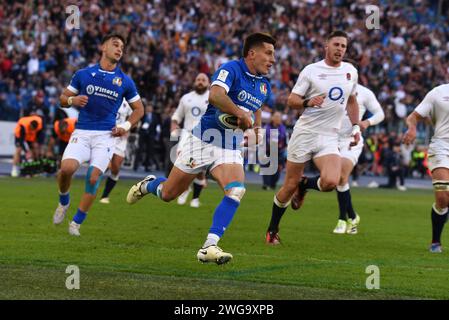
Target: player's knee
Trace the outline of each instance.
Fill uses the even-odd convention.
[[[439,208],[444,208],[448,207],[449,203],[448,202],[448,198],[445,192],[436,192],[435,201],[436,206]]]
[[[172,192],[165,192],[164,189],[162,189],[160,199],[165,202],[169,202],[175,199],[177,195]]]
[[[177,198],[185,190],[179,191],[172,188],[164,188],[163,184],[162,187],[160,191],[160,195],[159,197],[162,201],[167,202],[169,202]]]
[[[102,172],[98,170],[94,170],[94,166],[90,166],[87,173],[86,178],[85,192],[90,194],[95,195],[101,182]]]
[[[224,187],[224,190],[227,196],[235,201],[240,203],[246,191],[246,190],[243,183],[238,181],[235,181],[228,184]]]
[[[111,167],[110,174],[111,177],[117,177],[117,181],[118,179],[120,170],[118,169],[120,168],[117,168]]]
[[[434,180],[432,181],[435,194],[435,202],[438,208],[446,208],[449,204],[449,181],[443,180]]]
[[[344,176],[342,175],[339,180],[339,181],[338,185],[341,186],[346,185],[349,181],[349,177]]]
[[[289,179],[285,181],[283,185],[283,191],[289,195],[290,198],[294,193],[297,187],[298,187],[299,181],[293,179]]]
[[[335,189],[339,181],[337,178],[330,178],[321,176],[320,181],[320,182],[321,191],[331,191]]]
[[[74,172],[73,168],[72,168],[68,166],[61,166],[60,171],[59,175],[60,174],[63,177],[67,177],[72,176]]]

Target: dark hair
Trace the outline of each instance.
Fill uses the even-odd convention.
[[[245,39],[243,47],[243,57],[246,57],[248,54],[250,49],[262,45],[263,43],[267,43],[271,44],[275,47],[276,41],[270,34],[266,33],[254,33],[252,34],[251,34]]]
[[[109,33],[102,38],[101,43],[102,44],[103,44],[110,39],[115,38],[117,38],[120,39],[123,43],[125,47],[127,43],[124,37],[124,36],[118,33]]]
[[[33,130],[38,128],[38,121],[34,120],[33,119],[30,123],[30,126]]]
[[[332,32],[328,35],[327,40],[329,40],[335,37],[343,37],[347,39],[349,42],[349,38],[347,34],[347,33],[341,30],[336,30]]]

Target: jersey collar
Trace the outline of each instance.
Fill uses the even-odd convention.
[[[244,58],[241,58],[239,61],[240,64],[243,70],[248,76],[252,77],[253,78],[260,79],[264,78],[261,76],[255,75],[250,72],[244,60]]]
[[[108,71],[101,69],[101,67],[99,63],[96,64],[96,68],[97,68],[99,72],[109,74],[115,74],[117,71],[119,67],[117,63],[117,65],[116,68],[112,71]]]

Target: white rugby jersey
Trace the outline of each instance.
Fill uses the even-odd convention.
[[[340,129],[342,120],[346,111],[346,107],[349,96],[355,94],[358,80],[358,75],[357,71],[350,63],[342,62],[339,67],[333,67],[326,64],[324,60],[306,66],[300,74],[294,87],[292,93],[305,97],[306,100],[319,95],[325,95],[325,99],[321,107],[307,107],[302,114],[296,123],[294,129],[303,132],[310,132],[320,134],[334,135],[338,133]]]
[[[434,126],[434,134],[431,140],[438,139],[449,139],[449,84],[445,84],[434,88],[427,94],[423,100],[415,109],[416,112],[423,117],[430,117]]]
[[[126,100],[124,98],[123,101],[117,112],[116,121],[116,125],[121,124],[125,122],[129,116],[133,111]]]
[[[176,110],[171,119],[176,121],[179,125],[184,119],[184,129],[190,131],[198,124],[202,116],[206,111],[208,105],[209,91],[208,89],[206,92],[200,95],[194,91],[189,92],[181,97],[179,104]]]
[[[362,85],[358,84],[356,90],[356,96],[359,107],[359,122],[362,118],[366,111],[369,111],[372,115],[368,120],[371,126],[379,124],[385,118],[384,112],[374,93],[369,89]],[[346,112],[346,115],[342,122],[342,126],[340,132],[339,131],[340,136],[349,136],[352,132],[352,124]]]

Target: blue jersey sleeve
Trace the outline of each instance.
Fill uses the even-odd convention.
[[[80,90],[81,86],[81,80],[80,82],[81,74],[81,70],[78,70],[72,77],[71,81],[67,88],[69,90],[75,94],[78,94]]]
[[[124,93],[124,97],[128,103],[132,103],[137,101],[140,99],[140,95],[138,93],[134,82],[131,78],[127,77],[126,80],[126,89]]]
[[[216,85],[223,87],[226,91],[228,93],[233,84],[235,79],[236,79],[236,73],[232,65],[233,61],[225,64],[216,71],[212,77],[212,82],[211,86]]]

